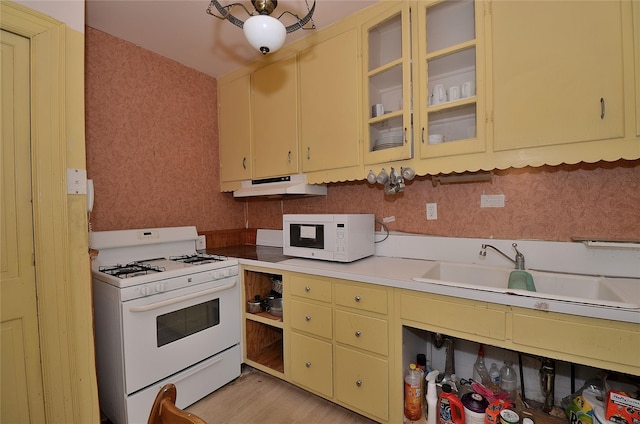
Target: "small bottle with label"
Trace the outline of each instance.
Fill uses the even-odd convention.
[[[413,421],[419,420],[422,416],[422,399],[423,395],[421,390],[423,377],[422,371],[416,367],[416,364],[412,363],[409,368],[409,373],[405,376],[404,391],[404,413],[406,418]]]
[[[490,368],[489,371],[490,382],[489,383],[489,387],[494,393],[499,391],[500,389],[500,372],[498,368],[496,363],[492,363]]]

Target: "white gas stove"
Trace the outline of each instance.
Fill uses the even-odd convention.
[[[100,252],[92,263],[96,344],[100,407],[114,424],[145,422],[157,392],[165,383],[175,383],[180,394],[177,403],[183,409],[240,375],[241,362],[240,329],[241,307],[239,285],[239,268],[237,260],[198,252],[195,247],[198,236],[195,226],[92,232],[90,246]]]

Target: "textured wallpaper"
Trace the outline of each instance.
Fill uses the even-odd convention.
[[[86,29],[86,128],[88,177],[93,178],[96,192],[94,212],[91,218],[94,230],[108,230],[188,225],[194,225],[200,230],[244,228],[244,206],[230,195],[219,193],[217,106],[217,83],[215,79],[127,42],[91,28]]]
[[[389,230],[425,234],[461,237],[532,239],[567,241],[574,237],[591,237],[601,239],[640,239],[640,161],[569,165],[496,171],[491,182],[432,186],[430,178],[420,177],[408,184],[404,193],[390,197],[384,195],[381,186],[355,182],[329,185],[328,196],[301,199],[236,201],[230,194],[219,193],[216,81],[212,78],[100,31],[86,28],[86,126],[88,175],[95,180],[96,200],[92,222],[95,230],[105,230],[194,224],[201,231],[250,227],[280,229],[283,213],[374,213],[377,220],[393,216],[396,220],[388,224]],[[505,194],[505,208],[480,208],[481,194]],[[425,219],[427,201],[437,203],[438,219],[430,222]]]
[[[555,241],[568,241],[573,237],[592,237],[598,239],[629,239],[640,240],[640,161],[620,161],[613,163],[583,164],[495,171],[492,182],[454,184],[433,186],[430,178],[419,177],[409,183],[402,194],[386,197],[380,185],[372,186],[365,182],[347,183],[330,186],[326,197],[310,198],[261,204],[249,203],[249,222],[251,226],[281,228],[280,213],[374,213],[379,221],[386,217],[395,217],[395,221],[387,224],[389,230],[442,236],[492,238],[535,239]],[[505,208],[480,208],[481,194],[504,194]],[[437,203],[438,220],[426,221],[426,202]]]

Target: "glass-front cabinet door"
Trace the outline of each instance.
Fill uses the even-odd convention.
[[[479,101],[483,95],[483,62],[484,53],[478,43],[477,35],[482,24],[482,3],[471,0],[446,0],[441,2],[427,1],[419,1],[417,8],[418,19],[417,70],[413,80],[420,92],[416,95],[420,104],[416,109],[420,111],[419,125],[416,126],[416,137],[420,146],[420,157],[424,159],[433,157],[457,155],[485,151],[484,126],[484,102]]]
[[[363,62],[364,66],[365,84],[363,92],[366,127],[364,133],[364,164],[375,164],[399,160],[411,159],[413,154],[411,123],[411,45],[410,4],[406,2],[396,2],[390,7],[363,25],[364,55]]]

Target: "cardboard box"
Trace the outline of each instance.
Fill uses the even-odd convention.
[[[640,400],[629,397],[626,393],[613,390],[609,390],[607,393],[607,400],[605,406],[605,419],[621,424],[640,424]]]

